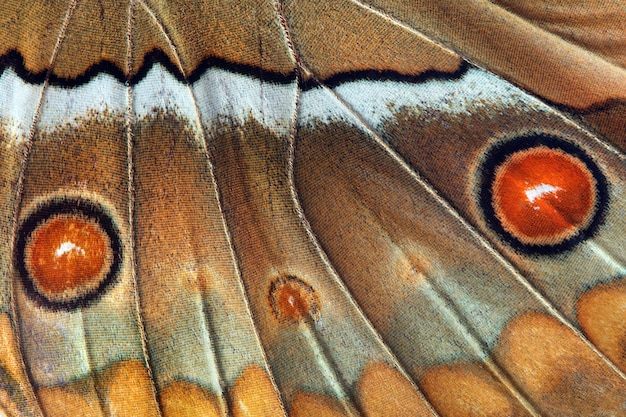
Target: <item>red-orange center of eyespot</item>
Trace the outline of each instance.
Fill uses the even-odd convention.
[[[515,153],[497,169],[493,189],[494,209],[504,228],[521,240],[533,243],[537,240],[561,239],[569,236],[587,223],[592,216],[596,198],[595,188],[596,184],[590,171],[579,159],[562,151],[541,146]]]
[[[109,247],[109,239],[101,228],[94,223],[83,219],[58,217],[50,220],[42,224],[35,230],[29,244],[29,256],[27,260],[27,266],[30,274],[38,287],[45,292],[54,293],[59,293],[78,288],[91,281],[102,277],[102,271],[107,260],[107,251]]]

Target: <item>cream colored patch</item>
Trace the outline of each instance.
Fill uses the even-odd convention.
[[[389,365],[381,362],[368,364],[362,374],[357,385],[357,390],[361,406],[365,414],[369,417],[379,417],[432,416],[433,414],[424,398],[410,381]]]
[[[573,332],[554,318],[545,314],[529,312],[514,319],[506,326],[501,335],[495,353],[498,363],[502,364],[523,393],[534,403],[540,412],[550,415],[566,415],[589,416],[601,414],[612,415],[623,414],[623,405],[626,401],[626,388],[621,377],[617,374]]]
[[[325,395],[309,393],[297,393],[292,402],[289,417],[348,417],[350,416],[337,399]]]
[[[135,361],[122,361],[113,365],[97,377],[102,386],[101,393],[106,398],[105,405],[110,416],[120,416],[149,417],[158,415],[158,408],[155,397],[154,390],[150,377],[146,368],[143,364]]]
[[[460,363],[449,365],[443,365],[428,370],[420,381],[420,385],[431,403],[440,415],[447,417],[502,417],[525,416],[531,415],[510,395],[505,386],[498,382],[482,365],[475,363]]]
[[[265,371],[257,365],[251,365],[245,369],[236,380],[234,386],[230,389],[229,394],[231,402],[231,412],[234,417],[277,417],[285,414],[282,404],[273,384]]]
[[[220,417],[224,416],[223,405],[218,396],[192,383],[183,381],[175,381],[159,392],[159,400],[163,417]]]
[[[597,286],[590,290],[581,297],[577,304],[577,316],[581,327],[589,339],[614,363],[623,371],[626,372],[626,294],[625,277],[620,280],[606,284]]]
[[[91,379],[87,379],[69,386],[45,387],[38,390],[37,395],[41,406],[46,417],[66,417],[70,416],[93,417],[104,417],[98,397],[90,384]]]

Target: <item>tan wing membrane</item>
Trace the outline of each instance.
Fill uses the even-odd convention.
[[[128,7],[128,2],[124,0],[118,0],[103,2],[95,0],[85,0],[77,2],[77,7],[73,11],[53,68],[53,72],[55,76],[66,79],[74,79],[83,74],[97,63],[108,62],[114,65],[119,73],[125,72],[127,59]],[[37,24],[36,20],[33,24]]]
[[[227,412],[229,403],[241,408],[255,396],[245,384],[255,383],[266,394],[268,415],[281,415],[281,401],[267,375],[267,366],[253,326],[222,221],[203,142],[184,121],[176,120],[173,115],[156,114],[138,122],[135,131],[134,155],[137,178],[143,178],[136,185],[136,206],[138,283],[141,311],[144,322],[154,378],[158,388],[160,401],[165,416],[176,416],[184,410],[184,403],[205,403],[221,415]],[[237,392],[231,403],[228,397],[229,387]],[[242,371],[246,376],[242,382],[237,382]]]
[[[515,155],[531,152],[540,155],[549,148],[533,144],[544,140],[539,137],[516,136],[536,129],[560,137],[576,146],[570,152],[586,151],[579,154],[558,150],[556,155],[566,155],[586,172],[590,169],[580,160],[587,154],[602,166],[599,181],[605,176],[610,184],[621,184],[625,177],[622,160],[614,154],[605,150],[603,146],[595,142],[584,132],[539,109],[519,111],[520,106],[501,104],[503,111],[484,117],[480,107],[474,109],[469,119],[454,113],[432,121],[422,115],[399,112],[396,118],[381,129],[381,133],[407,161],[421,173],[469,220],[495,240],[515,234],[506,232],[499,237],[494,235],[481,206],[476,204],[478,194],[491,185],[480,181],[491,172],[509,170],[514,176],[513,169],[530,170],[536,178],[534,188],[553,183],[563,191],[570,188],[571,198],[578,203],[583,200],[583,180],[568,184],[552,176],[569,169],[565,163],[560,167],[557,160],[548,159],[553,166],[530,165],[516,168],[505,162],[493,165],[485,155],[508,143],[520,148],[527,147],[527,151],[521,150]],[[599,227],[587,244],[571,250],[567,260],[546,256],[540,257],[524,255],[524,244],[519,245],[515,239],[504,242],[500,249],[523,270],[536,286],[558,306],[570,319],[575,320],[575,303],[580,291],[585,291],[590,281],[602,281],[617,274],[612,258],[619,264],[624,261],[619,251],[624,239],[622,228]],[[607,224],[620,224],[624,203],[622,186],[611,187],[605,192],[602,185],[592,180],[589,184],[599,190],[594,198],[607,199],[612,202],[600,212]],[[538,225],[538,205],[528,204],[532,212],[507,219],[503,216],[503,229]],[[525,192],[532,192],[533,185],[521,185],[521,194],[515,197],[513,185],[509,185],[504,195],[519,202],[528,201]],[[555,217],[544,225],[539,238],[548,244],[558,234],[549,232],[550,224],[560,223]],[[574,218],[574,205],[560,210],[570,219]],[[586,224],[581,219],[581,225],[565,223],[574,233]],[[448,128],[442,136],[440,122],[446,123]],[[508,207],[516,210],[518,206],[511,201]],[[519,174],[514,181],[525,181]],[[577,273],[573,276],[571,271],[575,265]],[[561,143],[554,139],[554,147]],[[433,151],[424,152],[425,146]],[[532,127],[528,126],[528,120],[532,120]]]
[[[364,2],[446,44],[467,59],[496,73],[554,104],[562,105],[581,115],[584,121],[624,151],[626,144],[625,114],[623,109],[626,98],[626,71],[624,67],[624,45],[626,22],[625,10],[620,1],[603,2],[601,6],[592,2],[519,2],[476,0],[448,3],[427,0],[415,2],[399,0],[368,0]]]
[[[0,56],[6,54],[12,50],[16,50],[24,60],[25,69],[32,73],[39,74],[43,73],[48,69],[54,48],[60,33],[69,5],[65,0],[46,2],[34,2],[11,1],[3,3],[3,11],[0,17]]]
[[[16,250],[18,259],[13,274],[13,299],[18,318],[21,346],[28,372],[45,415],[94,415],[129,414],[134,407],[133,415],[151,416],[157,412],[154,390],[145,364],[142,333],[135,307],[131,236],[129,231],[127,149],[123,118],[111,113],[101,113],[97,119],[84,119],[55,130],[38,129],[34,137],[23,185]],[[111,263],[102,266],[102,270],[75,281],[70,279],[81,259],[90,257],[92,237],[84,238],[85,234],[101,234],[104,239],[98,244],[111,254]],[[34,274],[32,267],[43,261],[38,255],[28,256],[30,247],[52,253],[51,265],[40,274]],[[64,226],[53,240],[35,238],[52,220]],[[43,120],[64,108],[49,100],[42,105],[41,116]],[[42,277],[64,283],[61,287],[41,285]],[[127,399],[131,396],[141,398],[141,406],[137,407]],[[63,267],[64,271],[61,277],[46,276]],[[92,226],[81,226],[84,219]]]
[[[610,0],[597,3],[581,0],[577,0],[565,2],[554,0],[528,1],[495,0],[494,2],[511,12],[540,27],[588,50],[621,67],[626,69],[626,9],[620,0]]]
[[[294,64],[286,44],[272,2],[261,1],[241,3],[236,1],[178,2],[168,3],[134,2],[131,36],[134,46],[133,75],[139,71],[147,53],[158,51],[166,55],[177,66],[173,49],[161,36],[166,36],[178,53],[186,74],[192,74],[204,60],[217,59],[224,63],[259,71],[288,75],[293,71]],[[5,24],[0,25],[0,56],[14,50],[24,58],[25,70],[41,75],[48,69],[55,44],[60,36],[65,39],[52,69],[53,77],[68,80],[80,79],[92,67],[103,63],[109,72],[127,75],[127,39],[129,32],[129,3],[122,0],[99,2],[92,0],[80,0],[73,10],[66,1],[26,4],[16,1],[4,6],[2,20]],[[69,14],[66,31],[62,33],[63,22]]]
[[[531,285],[465,225],[416,177],[381,144],[355,126],[346,111],[341,122],[311,126],[304,124],[298,132],[294,176],[303,210],[316,236],[339,275],[385,342],[418,384],[436,410],[443,416],[472,415],[473,406],[500,415],[560,415],[580,410],[583,415],[593,415],[594,409],[617,414],[626,395],[623,376],[572,328],[566,324],[575,321],[575,300],[585,287],[598,280],[612,278],[611,264],[606,257],[582,255],[597,275],[584,275],[581,263],[545,256],[518,257],[523,268],[543,271],[542,277],[528,273]],[[597,301],[592,300],[579,308],[586,321],[582,328],[602,342],[607,355],[614,355],[616,342],[623,334],[610,317],[621,314],[610,309],[598,312]],[[460,144],[455,144],[457,159],[444,160],[446,176],[437,180],[437,185],[456,180]],[[598,326],[586,327],[593,317],[611,325],[611,335],[598,339]],[[551,296],[552,306],[535,291],[532,283]],[[426,160],[426,145],[413,148]],[[619,296],[611,295],[604,299],[619,304]],[[479,156],[470,157],[468,148],[460,151],[474,162]],[[605,252],[611,253],[603,239],[599,239]],[[619,231],[620,220],[611,220]],[[567,282],[566,287],[558,287],[558,282]],[[585,377],[574,382],[578,374]],[[536,335],[541,341],[531,342]],[[465,200],[460,196],[452,202]]]
[[[150,0],[145,2],[155,15],[175,46],[188,73],[194,70],[205,59],[213,57],[235,64],[259,68],[259,70],[287,75],[294,69],[294,63],[284,40],[283,31],[279,24],[272,1],[257,0],[249,2],[231,1],[233,0],[182,2],[154,2]],[[179,25],[182,20],[185,24]]]
[[[135,2],[132,12],[132,23],[133,29],[131,35],[131,42],[132,46],[131,57],[132,63],[130,67],[132,71],[131,76],[135,75],[143,68],[150,63],[145,61],[149,53],[157,51],[164,53],[173,65],[183,74],[192,69],[183,69],[180,62],[175,49],[172,48],[168,34],[149,8],[145,7],[143,2]]]
[[[429,71],[452,73],[458,70],[462,62],[457,55],[444,49],[425,38],[398,26],[391,21],[357,6],[353,2],[344,0],[331,2],[317,0],[309,1],[288,0],[283,3],[288,25],[294,40],[297,51],[305,66],[321,79],[326,79],[344,73],[364,71],[374,71],[378,72],[393,71],[403,75],[417,76]]]
[[[581,109],[613,99],[626,99],[625,70],[588,50],[535,26],[530,22],[486,0],[471,0],[463,2],[443,3],[430,0],[411,2],[399,0],[370,0],[366,2],[421,30],[447,44],[465,56],[508,78],[518,84],[553,102]],[[462,17],[462,24],[453,24],[453,16]],[[623,24],[617,29],[623,31]]]
[[[1,387],[0,392],[0,409],[8,415],[39,416],[41,412],[24,361],[20,340],[20,327],[13,301],[14,284],[13,279],[13,251],[16,222],[15,216],[19,206],[20,196],[17,191],[21,173],[25,163],[24,155],[27,151],[28,130],[34,117],[37,101],[43,89],[39,86],[17,94],[26,102],[32,104],[15,110],[10,117],[1,117],[0,125],[0,235],[6,237],[0,240],[0,356]],[[8,99],[12,94],[6,94],[3,98]]]

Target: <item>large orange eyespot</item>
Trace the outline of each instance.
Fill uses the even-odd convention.
[[[42,304],[54,309],[71,309],[84,304],[98,297],[113,280],[118,272],[121,259],[121,246],[119,236],[112,220],[99,206],[84,200],[58,199],[40,207],[25,220],[20,229],[16,249],[16,265],[27,293]]]
[[[483,168],[480,201],[488,223],[513,246],[525,252],[538,253],[552,253],[567,249],[589,236],[601,221],[602,209],[607,203],[608,196],[605,179],[596,164],[582,150],[570,143],[548,135],[534,135],[515,139],[497,148],[490,153]]]

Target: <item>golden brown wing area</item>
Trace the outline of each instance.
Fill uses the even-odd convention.
[[[305,417],[622,416],[626,411],[625,245],[626,180],[623,111],[626,98],[624,60],[624,7],[618,2],[533,2],[353,0],[156,1],[7,1],[0,14],[0,236],[0,388],[0,416],[228,416]]]
[[[624,62],[624,44],[626,37],[626,10],[620,1],[593,2],[579,1],[497,1],[475,0],[448,3],[437,1],[369,0],[364,2],[434,37],[466,58],[506,78],[550,102],[569,109],[623,150],[625,149],[624,104],[626,97],[626,72]]]
[[[116,74],[136,74],[144,64],[144,56],[157,51],[168,56],[177,69],[189,75],[198,68],[203,60],[216,59],[243,66],[257,67],[263,71],[287,74],[293,70],[293,64],[284,42],[272,2],[188,2],[154,3],[114,1],[101,2],[88,0],[75,2],[55,1],[42,4],[38,2],[10,2],[5,6],[3,17],[1,55],[15,50],[24,60],[24,70],[41,76],[49,67],[57,39],[62,39],[52,70],[52,77],[72,80],[82,76],[96,65],[103,65]],[[132,64],[128,62],[128,35],[132,36],[133,54]],[[165,37],[176,46],[176,53]],[[178,25],[178,21],[186,21],[185,25]]]

